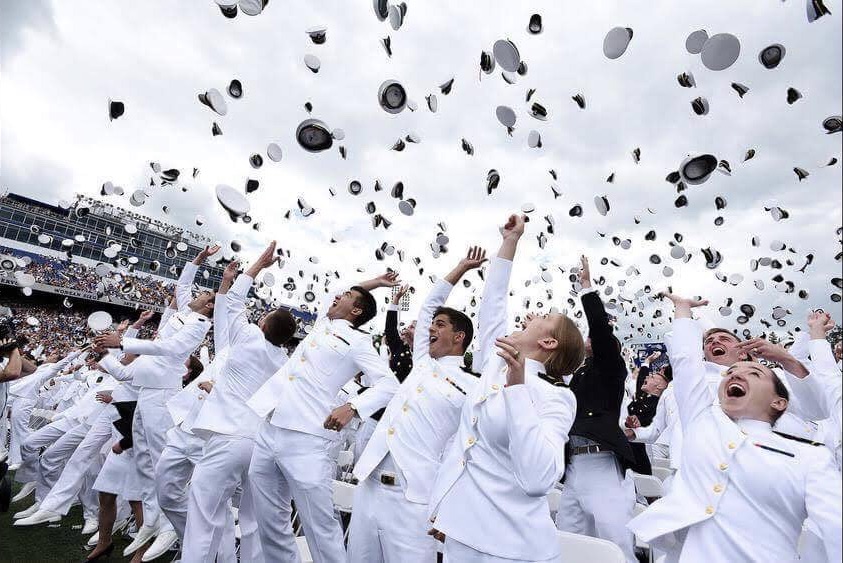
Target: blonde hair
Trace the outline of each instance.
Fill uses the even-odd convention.
[[[552,333],[552,337],[557,341],[557,347],[552,351],[550,356],[545,363],[545,368],[550,376],[557,378],[571,374],[582,364],[585,353],[585,346],[582,336],[575,323],[568,316],[561,315]]]

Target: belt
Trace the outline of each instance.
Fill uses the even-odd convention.
[[[594,444],[590,445],[573,447],[570,448],[570,455],[572,456],[605,452],[611,452],[611,450],[602,446],[598,444]]]

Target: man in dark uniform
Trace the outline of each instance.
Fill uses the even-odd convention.
[[[589,337],[586,343],[586,359],[582,367],[573,374],[567,382],[577,398],[577,411],[566,450],[568,460],[562,497],[557,516],[557,525],[561,530],[598,537],[616,543],[623,551],[628,563],[635,563],[633,536],[626,528],[626,524],[631,518],[635,503],[634,485],[624,477],[626,469],[650,473],[649,463],[639,464],[619,424],[627,372],[620,343],[616,337],[596,288],[592,288],[588,259],[583,255],[579,277],[583,310],[588,321]]]

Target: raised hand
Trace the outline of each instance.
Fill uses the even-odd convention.
[[[398,272],[389,272],[389,271],[372,280],[377,284],[376,287],[392,287],[399,286],[401,283]]]
[[[486,251],[482,248],[478,246],[471,246],[466,255],[459,263],[460,268],[466,271],[478,268],[487,260],[486,255]]]
[[[581,266],[579,270],[578,277],[580,285],[583,289],[587,289],[592,287],[589,264],[588,259],[585,255],[581,255]]]
[[[116,328],[116,331],[122,334],[123,333],[125,332],[129,325],[129,319],[125,319],[119,323]]]
[[[397,292],[392,296],[392,304],[395,305],[399,304],[401,300],[406,293],[409,289],[409,285],[406,284],[401,286]]]
[[[640,421],[636,415],[627,416],[625,420],[625,427],[630,429],[639,428],[641,425]]]
[[[782,346],[774,344],[763,338],[753,338],[737,344],[737,349],[744,353],[751,355],[754,358],[759,358],[776,363],[796,377],[803,378],[809,374],[808,370]]]
[[[101,352],[109,348],[118,348],[121,344],[121,334],[115,331],[100,335],[95,337],[93,343],[94,351]]]
[[[674,317],[677,318],[691,318],[691,309],[702,306],[708,305],[709,301],[704,299],[687,298],[668,292],[660,292],[657,297],[666,298],[673,302],[675,308]]]
[[[504,239],[519,239],[523,234],[525,229],[526,217],[525,215],[519,215],[513,214],[508,217],[507,221],[500,229],[501,234]]]
[[[830,314],[818,309],[817,311],[812,311],[808,316],[808,322],[809,332],[811,339],[823,339],[827,337],[828,332],[834,328],[834,322]]]
[[[222,277],[222,281],[231,284],[236,276],[239,266],[240,265],[238,261],[231,261],[226,267],[223,272]]]
[[[220,245],[213,245],[211,246],[207,246],[197,254],[193,261],[193,263],[197,265],[201,265],[207,258],[216,254],[220,249]]]
[[[524,355],[516,346],[511,337],[500,337],[496,339],[495,345],[498,347],[497,355],[504,359],[508,367],[507,378],[507,385],[510,386],[524,383],[524,378],[525,360]]]

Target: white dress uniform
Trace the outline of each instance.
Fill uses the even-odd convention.
[[[630,522],[629,527],[640,539],[668,552],[668,561],[691,562],[716,561],[765,562],[794,560],[797,556],[797,544],[805,519],[810,516],[821,532],[830,561],[841,561],[841,515],[843,491],[830,454],[825,448],[810,446],[775,435],[768,423],[756,420],[731,420],[714,401],[711,390],[704,377],[705,370],[700,343],[703,331],[692,319],[676,319],[673,323],[674,334],[669,350],[674,373],[675,395],[685,433],[682,469],[675,477],[670,493]],[[685,538],[681,548],[672,542],[674,531]]]
[[[199,376],[192,381],[167,402],[167,408],[175,425],[167,432],[165,445],[155,469],[156,479],[156,494],[159,506],[175,531],[179,541],[183,543],[187,519],[189,485],[196,465],[201,458],[205,440],[192,432],[192,427],[209,394],[198,387],[201,382],[216,383],[228,356],[228,335],[222,298],[215,302],[213,317],[215,327],[213,332],[215,356]],[[218,553],[221,562],[231,560],[231,553]],[[227,520],[227,527],[233,535],[233,516]]]
[[[69,354],[59,361],[54,363],[42,364],[31,374],[17,380],[9,386],[8,392],[13,400],[11,411],[10,430],[9,465],[22,464],[15,476],[15,481],[23,483],[35,481],[35,467],[30,459],[26,465],[21,453],[21,447],[31,431],[29,424],[32,410],[38,402],[39,391],[44,383],[58,374],[68,366],[80,355],[82,351],[76,351]]]
[[[481,380],[465,401],[456,435],[442,462],[430,497],[430,513],[435,516],[434,527],[446,535],[445,560],[453,563],[493,562],[557,562],[561,556],[556,527],[549,513],[546,496],[564,473],[564,449],[576,410],[576,399],[569,389],[552,385],[538,376],[544,369],[543,364],[529,359],[525,360],[525,384],[506,388],[506,364],[494,351],[495,338],[507,335],[506,304],[512,261],[494,257],[488,269],[478,322],[484,357]]]
[[[239,510],[241,531],[257,531],[250,485],[247,474],[254,444],[254,437],[262,420],[245,402],[289,359],[286,350],[269,342],[256,324],[249,324],[245,309],[246,296],[254,280],[244,273],[239,275],[226,294],[218,297],[226,312],[230,354],[223,369],[221,380],[214,388],[193,425],[193,432],[207,438],[202,457],[195,469],[189,493],[187,525],[182,552],[182,561],[202,563],[210,560],[219,548],[229,509],[228,504],[238,487],[243,489]],[[256,554],[252,553],[248,560],[253,561]]]
[[[680,466],[682,443],[682,434],[672,382],[663,392],[659,399],[654,417],[649,425],[633,429],[635,436],[632,442],[660,445],[666,448],[672,469],[678,470]]]
[[[349,563],[430,563],[436,560],[437,543],[428,533],[430,526],[427,516],[430,493],[445,448],[459,425],[460,412],[467,396],[478,384],[477,378],[461,369],[463,356],[448,356],[432,359],[429,352],[430,342],[427,333],[416,335],[413,348],[413,369],[390,402],[355,467],[354,472],[360,483],[355,492],[348,547]],[[420,311],[417,322],[419,329],[424,330],[431,325],[435,310],[445,302],[454,286],[441,278],[435,285]]]
[[[153,340],[123,338],[122,346],[125,353],[140,355],[133,363],[133,385],[139,388],[138,400],[133,422],[133,446],[135,461],[138,465],[143,482],[144,494],[144,523],[148,526],[155,527],[161,516],[156,497],[155,478],[155,468],[166,443],[166,433],[173,425],[166,403],[182,389],[182,378],[186,371],[185,364],[188,358],[201,344],[211,325],[210,319],[189,309],[188,305],[191,300],[191,284],[198,269],[196,265],[189,262],[184,267],[176,286],[175,292],[178,309],[174,314],[169,307],[164,311],[170,315],[162,318],[157,337]],[[169,527],[169,522],[162,518],[161,526]]]
[[[106,404],[96,401],[96,393],[114,390],[118,383],[113,377],[102,372],[92,371],[92,374],[102,376],[100,382],[93,387],[77,407],[77,415],[89,426],[84,438],[63,467],[60,476],[41,503],[41,510],[46,510],[60,514],[66,515],[75,499],[86,486],[89,475],[98,473],[103,461],[100,451],[112,436],[112,415]]]
[[[322,317],[317,321],[286,364],[261,386],[247,403],[261,418],[273,413],[259,428],[248,473],[255,504],[261,541],[266,560],[274,562],[297,562],[299,557],[291,524],[291,498],[295,501],[315,563],[338,563],[346,560],[341,527],[334,516],[332,482],[336,464],[329,454],[338,433],[323,427],[341,388],[361,370],[374,385],[350,401],[363,420],[386,405],[398,388],[398,381],[373,346],[370,335],[353,327],[348,320]]]

